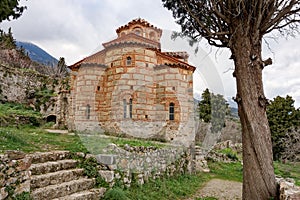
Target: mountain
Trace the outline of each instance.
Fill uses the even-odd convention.
[[[59,61],[44,50],[36,45],[32,43],[26,42],[16,41],[16,43],[17,47],[22,48],[24,48],[26,53],[27,53],[31,60],[32,60],[41,64],[49,66],[56,66],[58,62]]]

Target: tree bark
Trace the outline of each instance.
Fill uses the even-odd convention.
[[[266,200],[272,198],[270,197],[276,198],[276,186],[273,163],[271,136],[270,130],[266,113],[266,100],[263,89],[262,75],[263,63],[261,57],[261,42],[262,40],[259,34],[248,34],[244,32],[245,28],[237,28],[233,39],[235,42],[230,46],[235,64],[235,74],[237,86],[237,95],[236,100],[238,104],[238,111],[242,126],[243,156],[243,200]]]

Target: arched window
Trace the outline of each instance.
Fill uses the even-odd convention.
[[[175,104],[171,102],[169,105],[169,120],[174,120],[174,112]]]
[[[126,65],[128,66],[132,64],[132,60],[130,56],[129,55],[126,59]]]
[[[154,32],[151,32],[149,35],[151,40],[156,40],[156,37]]]
[[[129,103],[129,116],[131,120],[132,118],[132,107],[133,105],[132,98],[130,98]]]
[[[86,118],[89,119],[90,119],[90,106],[91,105],[87,104],[86,109]]]
[[[134,28],[133,32],[137,35],[142,36],[142,29],[140,28]]]
[[[126,99],[123,99],[123,117],[126,118],[127,116],[127,104]]]

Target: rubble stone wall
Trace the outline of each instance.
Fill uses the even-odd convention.
[[[20,194],[24,192],[30,192],[30,178],[31,174],[29,168],[31,165],[31,157],[21,152],[15,151],[7,151],[7,153],[5,154],[0,154],[0,199],[4,199],[8,197],[8,196]]]

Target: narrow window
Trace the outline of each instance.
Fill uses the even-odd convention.
[[[170,103],[169,106],[169,120],[174,120],[174,105],[175,107],[174,103]]]
[[[91,105],[87,104],[86,109],[86,113],[87,119],[90,119],[90,106]]]
[[[97,86],[97,91],[100,91],[101,88],[99,87],[101,86]]]
[[[131,120],[132,118],[132,108],[133,104],[132,106],[133,103],[131,98],[130,97],[129,104],[129,116]]]
[[[132,60],[130,56],[129,55],[126,59],[126,65],[128,66],[132,64]]]
[[[123,99],[123,117],[126,118],[127,114],[127,106],[126,99]]]

